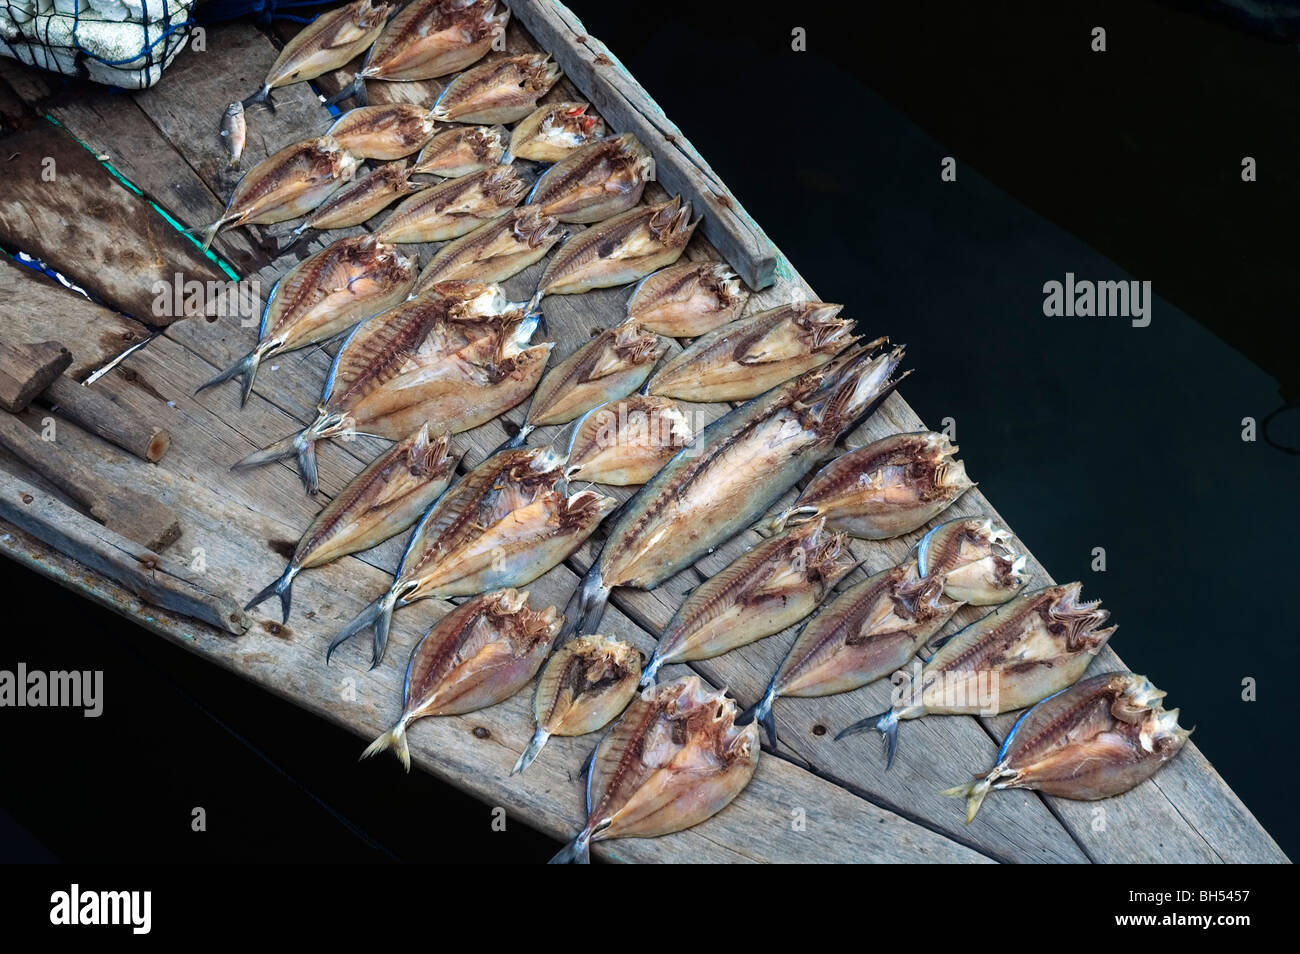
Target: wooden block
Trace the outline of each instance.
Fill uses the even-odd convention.
[[[58,377],[41,395],[42,401],[80,425],[119,447],[146,461],[153,462],[160,460],[170,446],[171,437],[169,432],[157,424],[134,415],[117,404],[100,389],[81,385],[65,377]]]
[[[26,344],[0,340],[0,407],[11,413],[20,412],[38,394],[47,388],[70,365],[72,357],[66,348],[54,341]]]

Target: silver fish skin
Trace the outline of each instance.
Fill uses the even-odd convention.
[[[518,178],[517,170],[511,166],[499,166],[443,182],[421,191],[402,202],[385,220],[376,233],[382,240],[397,243],[441,242],[460,237],[499,217],[520,202],[527,191],[527,185]]]
[[[737,319],[749,297],[735,272],[723,262],[682,262],[660,270],[641,280],[635,287],[627,305],[628,318],[637,321],[644,328],[669,337],[696,337]]]
[[[417,280],[413,293],[418,296],[435,283],[451,280],[472,280],[488,282],[502,282],[543,258],[555,244],[563,238],[564,233],[556,230],[559,222],[553,217],[542,215],[534,206],[524,206],[510,210],[504,215],[445,245],[436,253]],[[530,314],[538,312],[534,302],[529,302],[525,310]]]
[[[586,115],[590,104],[574,102],[559,102],[544,105],[517,123],[510,139],[510,152],[512,156],[536,162],[558,162],[577,149],[605,136],[605,126],[601,117]]]
[[[787,304],[742,318],[707,333],[665,364],[649,383],[648,393],[700,403],[746,401],[781,383],[831,360],[835,355],[861,339],[852,334],[852,322],[837,317],[843,306],[813,301]]]
[[[528,198],[528,203],[539,206],[544,213],[555,216],[560,222],[585,224],[600,221],[629,210],[639,202],[647,182],[654,178],[655,169],[654,158],[632,133],[596,141],[575,150],[545,172],[538,180]]]
[[[309,229],[327,230],[350,227],[363,224],[396,200],[423,187],[411,181],[409,171],[399,162],[390,162],[375,169],[349,186],[342,189],[315,210],[303,223],[293,230],[293,235],[299,235]]]
[[[588,633],[596,630],[611,588],[620,585],[650,590],[745,528],[833,451],[835,443],[871,411],[901,381],[892,377],[904,355],[901,347],[875,355],[865,350],[851,352],[728,413],[701,432],[627,502],[585,580],[575,604],[576,616],[565,623]]]
[[[447,179],[456,178],[503,164],[506,149],[501,127],[475,126],[454,126],[437,133],[421,151],[411,170],[411,174],[433,174]]]
[[[229,167],[233,169],[239,166],[246,142],[247,129],[243,103],[235,102],[229,105],[224,113],[220,131],[220,135],[225,139],[227,148],[230,156]]]
[[[642,686],[653,684],[662,665],[712,658],[787,629],[813,612],[831,590],[855,565],[847,549],[847,536],[826,531],[822,522],[811,522],[771,538],[745,552],[727,567],[693,590],[661,636],[654,653],[641,676]]]
[[[572,429],[568,447],[567,477],[612,486],[633,486],[642,484],[653,477],[679,450],[694,439],[694,430],[681,410],[672,400],[636,394],[599,406],[586,413]]]
[[[920,577],[940,577],[943,581],[944,593],[951,599],[979,606],[1002,604],[1016,595],[1027,583],[1026,556],[1015,549],[1010,532],[994,525],[991,519],[976,517],[952,520],[938,525],[927,532],[916,545],[916,559]]]
[[[289,621],[292,582],[302,570],[322,565],[347,555],[367,550],[409,528],[449,486],[460,456],[449,453],[449,438],[446,434],[431,440],[427,424],[379,456],[325,506],[301,538],[283,574],[244,606],[247,611],[274,595],[280,597],[284,624]]]
[[[971,824],[989,790],[1031,789],[1055,796],[1079,800],[1098,800],[1127,792],[1149,778],[1180,752],[1192,732],[1178,726],[1179,709],[1165,710],[1161,701],[1166,693],[1155,688],[1146,677],[1127,672],[1112,672],[1086,679],[1036,704],[1019,718],[1000,748],[994,767],[971,782],[939,793],[967,799],[966,823]]]
[[[476,124],[507,124],[523,118],[535,110],[537,101],[557,83],[563,72],[545,53],[528,53],[490,60],[461,73],[446,86],[433,108],[433,115],[437,120]]]

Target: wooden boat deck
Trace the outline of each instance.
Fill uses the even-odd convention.
[[[257,331],[233,319],[184,318],[158,328],[153,282],[174,276],[218,280],[230,274],[169,224],[200,225],[217,217],[233,184],[215,127],[225,104],[255,88],[278,52],[273,38],[248,23],[209,28],[204,52],[184,51],[156,89],[129,93],[79,85],[70,91],[48,75],[0,59],[0,117],[12,128],[0,220],[0,241],[41,257],[105,304],[104,308],[0,259],[0,310],[6,333],[20,340],[60,339],[75,352],[71,372],[81,378],[131,344],[158,335],[93,386],[172,431],[172,449],[158,465],[145,464],[71,425],[58,427],[57,443],[110,480],[144,490],[180,513],[185,535],[165,553],[167,567],[142,567],[140,577],[166,572],[241,604],[281,572],[286,554],[321,505],[305,495],[290,463],[234,474],[230,463],[311,421],[334,346],[282,355],[261,371],[254,394],[241,411],[234,383],[193,396],[196,387],[249,350]],[[873,734],[833,741],[839,728],[887,707],[889,684],[883,683],[824,699],[782,699],[776,707],[781,752],[764,755],[752,784],[726,811],[692,830],[663,838],[598,844],[596,855],[614,861],[1256,862],[1288,860],[1193,743],[1152,780],[1119,798],[1087,804],[1022,792],[999,793],[967,827],[960,802],[936,794],[988,766],[1013,718],[934,717],[910,724],[889,773]],[[326,667],[323,648],[343,624],[387,586],[405,537],[301,576],[295,584],[294,616],[282,627],[273,600],[243,620],[219,627],[145,604],[131,591],[21,529],[62,496],[39,474],[0,454],[0,547],[6,555],[319,715],[369,741],[393,722],[409,650],[447,605],[429,601],[398,612],[384,664],[370,672],[368,641],[354,640]],[[686,254],[695,259],[753,255],[774,283],[750,299],[749,310],[816,296],[618,61],[558,2],[511,0],[510,51],[543,47],[557,55],[569,75],[547,99],[589,99],[617,132],[632,123],[660,156],[663,183],[702,190],[714,243],[698,234]],[[411,758],[422,769],[559,838],[572,834],[582,815],[582,764],[597,738],[555,739],[526,774],[511,778],[508,771],[532,733],[529,692],[465,717],[424,719],[410,730]],[[737,539],[653,592],[616,592],[602,629],[647,650],[690,588],[727,563],[751,538]],[[351,70],[276,92],[277,113],[251,109],[244,169],[290,142],[321,133],[331,119],[315,94],[334,92]],[[316,234],[273,261],[264,229],[238,229],[221,234],[213,249],[237,276],[260,279],[264,294],[290,265],[350,231]],[[545,309],[557,360],[623,316],[627,290],[546,299]],[[757,698],[793,638],[793,630],[690,668],[747,704]],[[321,491],[333,495],[385,445],[360,438],[320,447]],[[594,552],[591,544],[530,587],[535,605],[564,605]],[[850,440],[855,444],[924,425],[897,393]],[[899,562],[920,534],[854,547],[867,574]],[[473,467],[508,434],[497,420],[456,439]],[[371,102],[398,95],[431,102],[438,84],[371,84]],[[946,516],[998,514],[977,489],[964,495]],[[108,546],[87,519],[60,549]],[[527,298],[543,267],[540,263],[504,284],[512,298]],[[1097,659],[1094,672],[1124,667],[1109,647]],[[38,178],[45,155],[58,163],[55,183]],[[1030,555],[1034,587],[1052,579]],[[697,422],[717,416],[725,407],[701,406]],[[968,607],[952,625],[964,625],[981,612]],[[39,428],[41,412],[28,410],[23,418]]]

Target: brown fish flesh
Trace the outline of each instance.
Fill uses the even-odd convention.
[[[772,705],[778,697],[818,697],[848,692],[871,683],[902,668],[930,638],[942,628],[963,604],[944,598],[942,579],[915,580],[915,564],[909,561],[876,574],[846,590],[805,625],[752,713],[756,722],[765,726],[772,747],[778,743]]]
[[[635,694],[643,656],[638,651],[624,642],[603,635],[595,634],[577,637],[557,649],[548,661],[538,680],[534,698],[535,734],[511,771],[512,775],[520,773],[532,763],[551,736],[578,736],[599,730],[622,712]]]
[[[566,474],[569,478],[614,486],[632,486],[644,483],[656,473],[681,449],[692,441],[694,434],[692,427],[680,408],[671,400],[637,394],[593,408],[576,425],[570,437]]]
[[[328,230],[355,226],[364,223],[397,199],[421,188],[410,180],[410,172],[399,162],[390,162],[375,169],[349,186],[342,189],[315,210],[303,223],[292,231],[295,236],[309,229]]]
[[[748,296],[735,273],[725,263],[709,262],[686,262],[662,269],[641,280],[635,288],[627,306],[627,316],[648,330],[671,337],[697,337],[738,318]]]
[[[329,653],[355,634],[374,626],[373,664],[381,660],[394,609],[422,599],[474,595],[502,587],[526,585],[571,555],[615,506],[617,501],[589,490],[569,495],[565,487],[562,457],[549,448],[508,451],[492,456],[458,481],[427,512],[411,538],[391,588],[347,625],[330,645]]]
[[[434,137],[437,127],[426,107],[410,103],[395,103],[382,105],[357,107],[343,114],[331,126],[325,135],[333,139],[344,150],[354,155],[373,160],[388,161],[405,158],[420,150]]]
[[[799,622],[815,610],[830,591],[854,566],[844,535],[826,531],[821,521],[793,528],[750,549],[724,569],[693,590],[661,636],[658,645],[640,680],[643,685],[653,683],[662,665],[712,658],[779,632]]]
[[[299,542],[283,574],[251,600],[244,609],[249,610],[276,594],[282,604],[283,622],[289,622],[292,582],[299,572],[375,546],[409,528],[450,485],[459,457],[449,453],[449,438],[445,434],[431,441],[427,424],[380,455],[323,508]]]
[[[247,355],[199,388],[196,393],[237,376],[242,378],[241,405],[248,400],[258,368],[266,358],[331,339],[371,315],[381,312],[404,300],[414,284],[417,262],[402,255],[394,246],[377,240],[372,234],[338,240],[299,263],[276,282],[263,312],[257,346]]]
[[[772,521],[777,529],[791,522],[818,517],[826,518],[829,525],[863,539],[887,539],[913,531],[927,523],[974,485],[967,476],[962,462],[952,459],[959,449],[943,435],[932,431],[893,435],[838,457],[814,476],[792,507]]]
[[[1165,710],[1161,701],[1166,693],[1155,688],[1146,677],[1127,672],[1113,672],[1089,678],[1038,703],[1019,718],[1000,749],[994,767],[971,783],[946,790],[940,794],[967,799],[966,824],[972,822],[989,790],[1030,789],[1072,800],[1098,800],[1126,792],[1148,779],[1180,752],[1191,733],[1178,725],[1179,709]]]
[[[240,179],[222,216],[207,225],[186,230],[201,237],[201,247],[206,251],[222,227],[255,224],[272,224],[293,219],[312,211],[351,179],[362,160],[343,150],[331,139],[324,137],[290,145],[257,164]]]
[[[572,842],[552,859],[552,863],[588,863],[591,842],[628,837],[651,838],[691,828],[722,810],[747,786],[758,764],[760,748],[756,726],[735,727],[736,705],[722,690],[710,690],[694,675],[677,679],[638,695],[595,749],[588,775],[585,825]]]
[[[470,69],[453,79],[443,91],[432,110],[437,120],[476,124],[510,123],[525,117],[535,109],[537,100],[554,86],[562,74],[559,66],[551,61],[548,53],[530,53],[491,60]]]
[[[432,174],[447,178],[456,178],[500,165],[506,152],[500,127],[474,126],[457,126],[438,132],[422,150],[411,170],[412,174]]]
[[[701,403],[746,401],[785,381],[830,361],[835,355],[861,339],[852,334],[852,322],[836,317],[843,306],[816,302],[800,302],[781,306],[739,319],[704,335],[664,365],[650,382],[648,393]]]
[[[554,217],[542,215],[535,207],[526,206],[513,209],[504,215],[445,245],[438,251],[417,280],[413,293],[418,295],[435,283],[451,280],[474,280],[488,282],[502,282],[538,261],[563,237],[564,232],[557,232],[558,221]],[[531,313],[537,310],[531,303],[527,310]]]
[[[632,282],[678,260],[699,221],[690,222],[691,206],[678,196],[661,204],[638,207],[592,226],[571,237],[556,253],[545,270],[533,300],[538,303],[545,294],[577,294],[596,288],[611,287]]]
[[[1027,582],[1026,557],[1011,546],[1012,535],[1004,529],[995,527],[990,519],[978,518],[957,518],[939,525],[927,532],[917,544],[916,557],[919,576],[942,578],[945,595],[954,600],[980,606],[1001,604],[1016,595]]]
[[[841,732],[837,739],[874,727],[885,737],[890,765],[896,750],[899,721],[937,714],[995,715],[1029,706],[1077,681],[1114,631],[1115,627],[1100,629],[1110,615],[1095,602],[1079,602],[1080,582],[1048,587],[1023,594],[948,638],[913,678],[895,689],[893,706],[885,713],[858,722]]]
[[[528,608],[528,593],[508,588],[467,601],[456,607],[434,625],[412,652],[404,681],[403,709],[396,725],[364,750],[363,759],[391,748],[408,772],[411,766],[406,731],[413,721],[428,716],[460,715],[491,706],[512,697],[532,679],[549,653],[562,619],[553,606],[539,612]]]
[[[587,115],[589,104],[573,102],[560,102],[544,105],[517,123],[509,143],[511,156],[539,162],[558,162],[575,150],[599,139],[605,134],[605,125],[600,117]]]
[[[514,166],[498,166],[438,184],[409,197],[386,218],[377,234],[382,240],[397,243],[441,242],[462,236],[485,224],[498,218],[521,201],[528,188],[519,178]]]
[[[553,215],[562,222],[585,223],[597,222],[630,209],[640,200],[646,183],[654,178],[654,158],[633,134],[626,133],[615,137],[599,140],[574,151],[551,167],[536,183],[528,199],[529,204],[536,205],[546,214]]]

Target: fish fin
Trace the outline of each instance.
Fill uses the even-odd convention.
[[[319,490],[317,459],[315,449],[315,440],[302,440],[297,448],[297,461],[299,473],[307,493],[314,496]]]
[[[524,446],[528,437],[534,429],[533,425],[525,423],[518,430],[514,435],[503,442],[491,451],[487,456],[491,457],[508,450],[520,448]]]
[[[409,773],[410,769],[410,758],[406,732],[406,720],[402,719],[391,729],[380,736],[365,749],[360,758],[368,758],[386,750],[391,749],[404,766],[405,770]]]
[[[335,105],[349,98],[359,94],[364,95],[364,80],[358,71],[348,83],[332,96],[325,100],[325,106]],[[357,105],[365,104],[358,98]]]
[[[231,466],[231,470],[241,470],[255,467],[296,456],[299,452],[298,442],[303,439],[307,429],[294,433],[264,448],[246,456]]]
[[[287,624],[290,615],[292,582],[298,571],[291,563],[279,578],[258,593],[245,605],[244,610],[249,611],[275,594],[279,596],[282,608],[282,622]]]
[[[985,776],[974,780],[968,783],[940,791],[938,795],[950,797],[963,797],[967,799],[965,824],[969,825],[973,820],[982,804],[983,800],[992,787],[992,781],[990,776]]]
[[[816,517],[820,512],[819,508],[811,506],[790,507],[776,516],[768,523],[766,529],[774,535],[783,531],[792,521],[796,525]]]
[[[591,833],[588,829],[580,833],[567,845],[551,858],[548,864],[590,864],[590,841]]]
[[[642,670],[638,687],[640,689],[646,689],[655,684],[657,680],[657,675],[662,663],[657,650]]]
[[[598,559],[591,567],[571,596],[565,609],[565,623],[554,642],[556,649],[575,635],[597,632],[609,598],[610,588],[604,584],[600,575]]]
[[[757,721],[764,729],[769,741],[770,750],[776,751],[778,740],[773,710],[773,706],[776,696],[774,685],[769,687],[763,698],[758,702],[744,711],[734,720],[737,725],[747,724],[752,721]]]
[[[216,236],[227,220],[222,217],[212,222],[202,226],[193,227],[183,230],[183,233],[200,240],[200,249],[206,252],[210,247]]]
[[[897,749],[898,721],[897,710],[891,709],[877,715],[871,716],[852,724],[836,735],[836,741],[841,740],[849,736],[874,728],[882,734],[886,745],[887,753],[887,769],[892,765]]]
[[[245,109],[260,103],[267,103],[270,108],[274,111],[274,105],[271,99],[271,86],[265,85],[259,89],[259,90],[242,101],[241,105]]]
[[[194,392],[195,396],[205,390],[238,376],[241,378],[241,408],[245,406],[252,389],[256,373],[264,356],[254,349],[234,364],[197,388]]]
[[[519,757],[511,771],[512,776],[520,773],[528,767],[541,751],[549,738],[550,732],[538,727],[528,745]]]
[[[539,286],[527,303],[524,310],[526,315],[531,315],[535,313],[541,316],[540,305],[545,293],[541,287]]]
[[[358,633],[372,625],[379,626],[382,619],[385,639],[397,599],[397,592],[395,586],[380,597],[368,605],[336,636],[327,649],[326,659],[327,665],[336,648]]]

